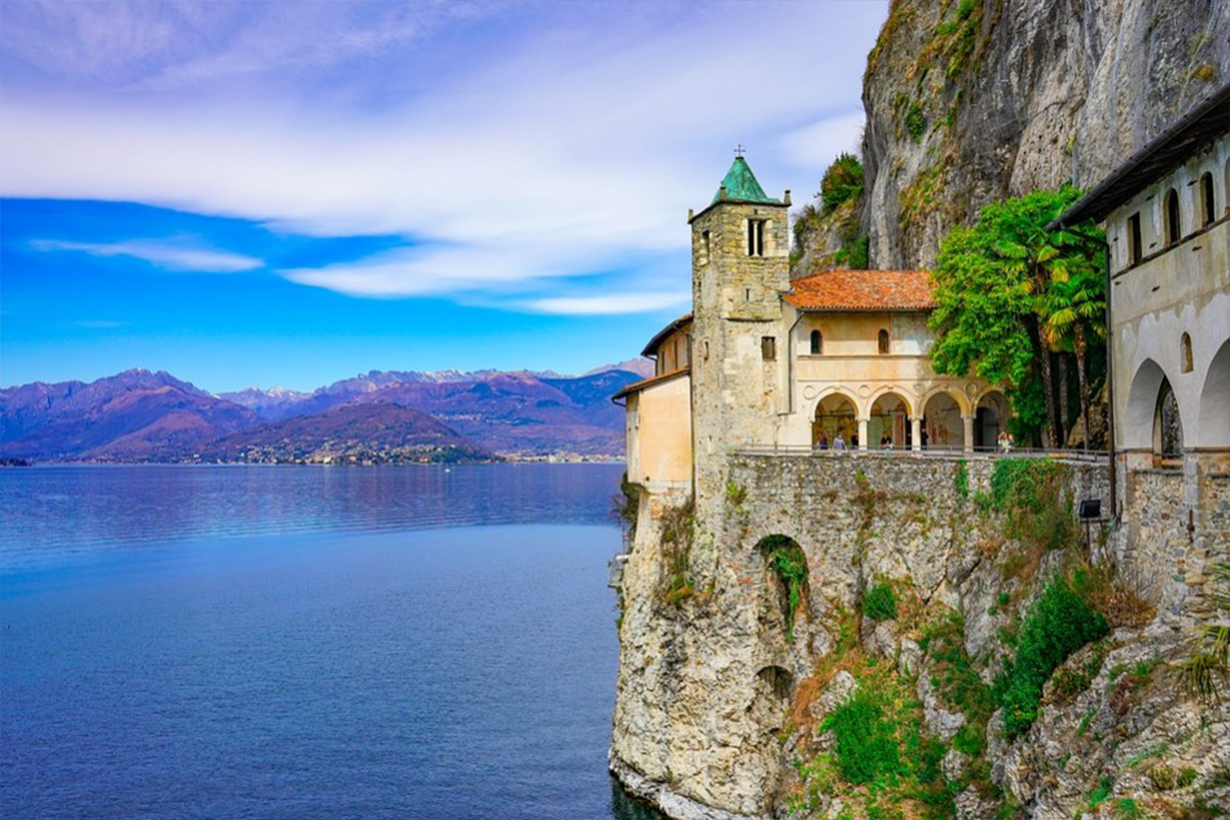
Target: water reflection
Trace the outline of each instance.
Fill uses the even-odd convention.
[[[225,467],[54,467],[0,470],[0,540],[5,571],[63,563],[122,545],[224,537],[335,531],[373,531],[523,523],[608,524],[612,489],[617,486],[622,465],[577,464],[573,465],[526,464],[441,467],[390,466],[376,467],[229,466]]]

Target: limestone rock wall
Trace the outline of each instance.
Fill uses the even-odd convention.
[[[778,807],[792,780],[782,739],[790,733],[792,703],[800,685],[832,648],[838,613],[854,611],[860,593],[873,578],[892,578],[916,591],[924,603],[985,613],[994,597],[993,585],[977,581],[985,542],[994,538],[971,513],[971,495],[988,489],[991,461],[941,458],[895,458],[830,454],[813,456],[730,456],[724,526],[711,533],[698,524],[682,493],[642,494],[637,535],[623,576],[620,667],[611,766],[629,788],[681,818],[764,817]],[[770,535],[787,535],[801,547],[808,563],[809,596],[789,638],[781,588],[758,545]],[[1093,465],[1067,467],[1070,494],[1074,498],[1106,495],[1106,469]],[[710,582],[708,556],[703,583],[689,577],[687,552],[701,544],[717,564]],[[996,626],[974,617],[970,640],[979,646],[991,642]],[[958,491],[957,472],[967,473],[967,489]],[[894,636],[879,636],[892,647]]]
[[[886,269],[926,267],[933,263],[941,236],[953,225],[971,222],[980,207],[991,201],[1070,181],[1086,189],[1153,138],[1195,102],[1230,80],[1230,4],[1216,0],[893,0],[889,17],[868,60],[863,97],[868,120],[862,152],[868,187],[862,227],[870,236],[870,267]]]
[[[719,533],[704,532],[682,491],[641,495],[638,528],[621,589],[621,654],[611,767],[627,788],[676,818],[722,820],[773,817],[865,817],[862,793],[813,780],[807,767],[833,749],[822,721],[860,686],[870,658],[917,699],[923,735],[945,746],[943,777],[960,790],[951,809],[963,820],[1003,817],[1063,820],[1086,813],[1105,818],[1135,804],[1151,816],[1206,817],[1207,804],[1230,805],[1230,708],[1200,704],[1182,693],[1169,667],[1186,654],[1192,622],[1176,614],[1191,602],[1178,593],[1207,573],[1207,560],[1224,560],[1230,528],[1230,477],[1207,473],[1194,534],[1179,526],[1185,507],[1182,474],[1141,471],[1131,492],[1148,497],[1134,513],[1143,547],[1124,549],[1130,527],[1091,531],[1088,549],[1075,540],[1053,550],[1005,534],[1006,521],[986,511],[994,465],[992,459],[923,458],[823,453],[809,456],[730,456],[725,514]],[[922,636],[931,625],[960,612],[959,647],[983,683],[991,683],[1012,650],[1005,640],[1054,573],[1092,559],[1129,568],[1115,583],[1133,591],[1136,610],[1111,596],[1113,634],[1073,655],[1047,682],[1038,718],[1024,736],[1006,742],[998,712],[981,723],[945,690],[943,662]],[[791,635],[786,622],[785,590],[759,547],[775,534],[794,539],[806,558],[809,586]],[[1104,465],[1072,463],[1060,467],[1060,491],[1065,499],[1108,498],[1109,469]],[[872,621],[861,616],[860,597],[871,585],[888,581],[901,595],[903,610],[896,620]],[[689,550],[706,537],[717,571],[701,583],[691,576]],[[985,746],[978,760],[968,755],[968,723]],[[988,766],[990,774],[975,786],[975,766]]]

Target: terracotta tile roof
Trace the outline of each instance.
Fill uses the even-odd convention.
[[[663,374],[647,378],[627,385],[611,397],[613,401],[646,388],[690,373],[690,366],[685,367]]]
[[[656,356],[658,346],[671,332],[689,325],[693,319],[693,314],[689,313],[680,317],[669,324],[652,337],[642,351],[641,356]]]
[[[792,281],[792,291],[785,296],[786,301],[802,310],[854,311],[905,311],[928,310],[935,308],[930,274],[925,271],[835,270]]]

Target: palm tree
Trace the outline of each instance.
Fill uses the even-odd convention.
[[[1105,318],[1105,283],[1092,265],[1069,259],[1052,267],[1052,284],[1047,295],[1045,308],[1046,318],[1044,328],[1046,339],[1051,348],[1057,351],[1070,350],[1074,355],[1077,371],[1082,418],[1084,423],[1086,449],[1091,436],[1089,424],[1089,392],[1086,368],[1089,337],[1104,339],[1106,335]]]

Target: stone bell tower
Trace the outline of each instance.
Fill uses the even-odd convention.
[[[739,150],[710,205],[690,217],[693,253],[692,402],[695,500],[698,526],[715,534],[723,515],[726,492],[726,455],[732,447],[773,443],[776,436],[778,392],[788,347],[782,322],[781,295],[789,290],[788,254],[789,250],[788,228],[789,190],[781,200],[767,197]]]

